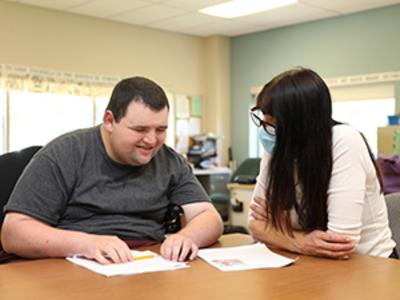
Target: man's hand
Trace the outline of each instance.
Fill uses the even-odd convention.
[[[212,244],[219,238],[223,231],[223,224],[220,216],[213,205],[208,202],[198,202],[182,205],[185,214],[186,226],[181,229],[178,233],[168,236],[161,246],[161,255],[168,260],[177,261],[193,260],[197,255],[199,247],[204,247]]]
[[[188,237],[180,233],[177,233],[172,235],[168,236],[161,246],[160,252],[162,256],[166,259],[174,261],[184,261],[188,259],[193,260],[197,255],[198,250],[198,246]]]
[[[92,259],[102,264],[119,263],[124,263],[132,261],[133,258],[129,248],[126,243],[117,237],[113,236],[98,235],[88,234],[86,239],[83,239],[82,242],[83,246],[82,253],[78,253],[82,256],[89,259]]]
[[[303,235],[297,239],[298,245],[302,254],[317,256],[327,257],[341,259],[348,259],[350,254],[355,251],[355,245],[353,241],[346,235],[336,234],[319,230],[315,230],[310,233]]]

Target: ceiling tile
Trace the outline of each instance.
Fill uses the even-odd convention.
[[[345,14],[365,10],[381,7],[389,5],[396,4],[400,3],[400,0],[350,0],[352,1],[344,0],[335,0],[337,1],[329,0],[300,0],[306,4],[311,4],[316,7],[320,7],[340,12],[340,13]]]
[[[97,0],[95,1],[90,1],[73,7],[67,10],[70,12],[92,16],[99,17],[107,17],[129,11],[130,10],[150,5],[149,2],[145,2],[140,0],[113,0],[111,5],[109,0]]]
[[[221,35],[232,36],[238,34],[253,32],[259,30],[259,27],[252,25],[247,24],[236,21],[228,20],[223,20],[218,22],[205,24],[184,30],[183,32],[190,34],[205,36],[216,35]]]
[[[124,22],[133,24],[144,25],[152,23],[156,21],[161,21],[176,16],[183,15],[187,14],[187,11],[180,9],[169,7],[163,5],[153,4],[155,5],[150,5],[143,8],[136,9],[128,12],[112,16],[108,18],[120,22]]]
[[[20,3],[33,5],[35,6],[39,6],[51,9],[61,10],[89,1],[87,0],[37,0],[21,0]]]
[[[168,19],[164,21],[154,23],[147,25],[151,27],[162,29],[174,31],[178,31],[209,23],[214,23],[220,21],[220,18],[206,15],[198,13],[188,13],[188,14]]]
[[[400,0],[299,0],[298,4],[260,13],[229,20],[214,17],[198,13],[198,9],[228,1],[229,0],[0,0],[4,2],[14,2],[59,10],[65,10],[69,12],[109,19],[115,21],[173,31],[205,36],[212,34],[221,34],[231,36],[274,28],[341,15],[394,4],[399,4]]]

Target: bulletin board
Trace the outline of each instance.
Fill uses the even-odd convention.
[[[175,149],[178,153],[185,154],[188,152],[189,146],[189,137],[201,133],[202,119],[202,100],[201,96],[192,96],[180,94],[176,94],[175,97]]]

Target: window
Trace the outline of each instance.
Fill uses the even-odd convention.
[[[113,88],[120,78],[116,77],[82,74],[34,68],[26,66],[0,65],[0,76],[0,154],[36,145],[44,145],[53,139],[63,134],[77,129],[91,127],[102,123],[105,110],[109,101],[109,96]],[[175,147],[176,132],[175,127],[174,94],[167,91],[167,96],[170,102],[170,110],[166,144]],[[197,118],[193,123],[200,128]],[[201,110],[201,102],[196,101]]]
[[[339,102],[333,102],[333,118],[338,121],[347,123],[363,133],[369,144],[373,153],[377,155],[377,128],[382,127],[387,125],[387,116],[395,114],[395,99],[377,99],[373,100],[362,100]]]
[[[6,147],[6,123],[7,119],[6,118],[7,114],[6,111],[7,113],[6,107],[7,109],[6,102],[6,93],[4,90],[0,89],[0,154],[4,152],[6,152],[5,145]]]
[[[95,97],[95,124],[101,124],[103,121],[103,116],[109,101],[109,98],[105,97]]]
[[[247,114],[248,118],[249,134],[249,157],[252,158],[261,157],[263,149],[258,139],[258,129],[254,124],[254,123],[251,119],[249,114]],[[251,98],[249,109],[255,106],[256,101],[255,96],[256,98],[256,95],[252,95],[252,100]]]
[[[173,148],[175,147],[175,113],[174,96],[171,92],[166,92],[167,97],[168,99],[169,105],[168,126],[167,135],[165,144]]]
[[[373,153],[377,155],[377,128],[382,127],[387,125],[387,116],[395,114],[395,99],[391,98],[385,99],[361,100],[333,102],[333,119],[345,123],[347,123],[363,133],[369,144]],[[262,153],[262,147],[258,141],[258,131],[248,116],[249,132],[249,157],[259,157]],[[255,102],[254,95],[249,107],[253,107]]]
[[[9,151],[19,150],[26,147],[34,145],[44,145],[54,138],[62,134],[75,129],[89,127],[93,125],[93,102],[91,97],[83,96],[75,96],[45,93],[38,93],[22,91],[9,91],[9,114],[10,118],[9,127]]]

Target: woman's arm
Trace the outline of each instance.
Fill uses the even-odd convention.
[[[359,132],[350,126],[336,126],[334,129],[333,152],[333,163],[332,174],[328,191],[328,203],[327,201],[328,222],[327,227],[329,231],[349,236],[357,245],[361,237],[362,219],[363,210],[365,209],[365,199],[367,183],[367,172],[375,172],[365,144]],[[374,184],[378,184],[376,178]]]
[[[319,230],[315,230],[309,233],[298,231],[293,231],[293,236],[276,229],[268,222],[268,218],[266,214],[266,202],[262,199],[258,197],[254,197],[254,202],[250,205],[251,217],[249,224],[251,235],[257,240],[263,242],[268,246],[275,247],[297,253],[308,255],[345,259],[355,250],[355,245],[349,237],[345,235],[336,234]]]

